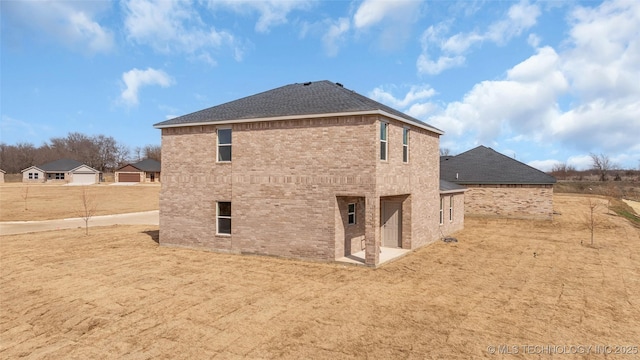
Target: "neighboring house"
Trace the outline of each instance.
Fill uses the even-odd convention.
[[[465,192],[465,209],[467,215],[498,216],[521,218],[551,219],[553,214],[553,186],[556,182],[555,178],[543,172],[484,146],[480,146],[455,156],[442,156],[440,162],[440,175],[442,179],[467,187],[469,191]]]
[[[155,124],[162,132],[162,185],[160,199],[160,244],[235,253],[245,253],[330,261],[365,250],[365,265],[376,266],[386,248],[415,249],[445,236],[448,229],[440,225],[439,137],[443,131],[327,80],[285,86]],[[464,212],[455,210],[453,223],[462,225]]]
[[[0,169],[0,183],[4,183],[5,181],[5,176],[6,172],[4,170]]]
[[[152,159],[145,159],[143,160],[132,164],[128,164],[115,171],[115,182],[160,182],[161,164],[159,161]]]
[[[465,194],[467,188],[445,180],[440,179],[439,185],[440,187],[439,223],[442,237],[452,233],[463,229],[464,225],[465,203]]]
[[[93,184],[99,182],[100,178],[100,173],[99,171],[77,161],[70,159],[61,159],[38,166],[32,166],[21,171],[23,182],[55,182],[75,184]]]

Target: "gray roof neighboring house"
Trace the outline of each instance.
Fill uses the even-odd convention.
[[[443,135],[443,131],[392,108],[345,88],[340,84],[324,80],[313,82],[291,84],[212,107],[155,124],[154,127],[161,128],[209,124],[293,119],[302,117],[309,118],[344,115],[380,114]]]
[[[535,184],[539,185],[544,184],[553,184],[557,182],[554,177],[485,146],[479,146],[475,148],[455,156],[443,156],[440,160],[440,178],[458,184]]]
[[[46,173],[65,172],[69,172],[74,170],[82,166],[85,166],[90,169],[94,172],[98,173],[99,171],[88,166],[78,161],[71,159],[61,159],[37,166],[32,166],[21,171],[24,172],[29,169],[36,168],[41,170]]]
[[[126,165],[122,167],[121,168],[121,169],[129,165],[141,171],[146,172],[160,172],[161,170],[161,164],[159,161],[152,159],[145,159],[138,162]]]

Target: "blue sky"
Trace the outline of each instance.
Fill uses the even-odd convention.
[[[482,144],[546,171],[559,161],[583,168],[590,166],[589,153],[604,153],[623,168],[640,167],[640,2],[635,0],[591,1],[322,1],[160,1],[138,0],[118,1],[1,1],[0,141],[10,145],[25,141],[37,145],[70,132],[110,136],[131,147],[160,143],[160,132],[151,125],[164,120],[291,83],[328,79],[400,110],[445,131],[440,144],[455,154]]]

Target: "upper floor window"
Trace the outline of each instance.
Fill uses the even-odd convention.
[[[380,160],[386,161],[388,156],[388,123],[384,122],[380,122]]]
[[[218,162],[230,162],[232,155],[232,129],[217,129],[218,145]]]
[[[403,128],[403,162],[408,164],[409,160],[409,129],[407,128]]]

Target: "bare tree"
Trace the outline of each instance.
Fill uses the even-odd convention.
[[[440,156],[452,156],[450,149],[446,148],[440,148]]]
[[[606,181],[607,179],[608,172],[614,168],[615,166],[607,155],[603,154],[599,154],[589,153],[592,160],[592,168],[598,172],[600,181]]]
[[[591,245],[595,244],[594,243],[594,236],[595,228],[598,226],[599,222],[595,215],[596,209],[601,205],[597,201],[591,198],[588,198],[588,204],[587,202],[588,209],[588,213],[584,217],[583,222],[587,228],[590,232]],[[581,239],[581,245],[583,242]]]
[[[97,207],[97,203],[94,196],[88,192],[87,186],[83,186],[82,191],[80,195],[81,206],[80,211],[80,217],[84,220],[85,224],[85,235],[89,235],[88,224],[90,219],[95,215]]]
[[[145,158],[149,159],[153,159],[159,161],[161,161],[161,146],[157,145],[147,145],[143,148],[144,156]]]
[[[25,186],[23,186],[21,196],[23,198],[24,204],[24,210],[28,210],[28,202],[29,190],[29,186],[27,185]]]

